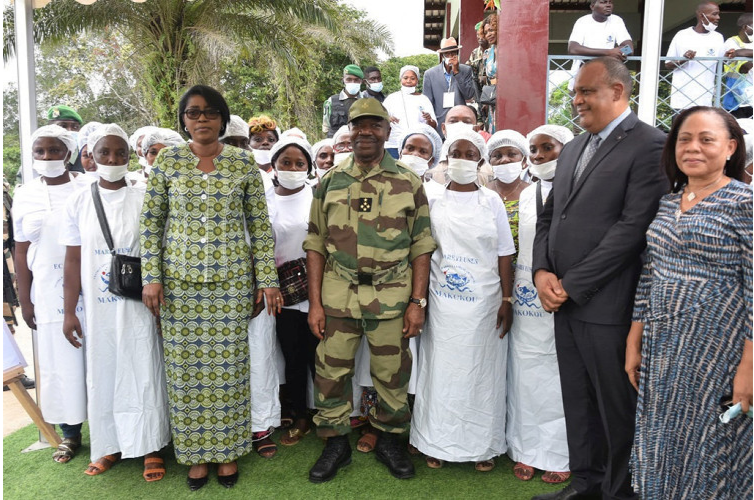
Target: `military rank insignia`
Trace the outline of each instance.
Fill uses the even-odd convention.
[[[370,197],[364,197],[359,199],[359,212],[371,212],[372,206],[372,198]]]

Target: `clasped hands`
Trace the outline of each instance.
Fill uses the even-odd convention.
[[[562,305],[567,301],[569,297],[562,285],[562,280],[558,279],[554,273],[541,269],[534,274],[534,279],[540,301],[546,312],[557,312]]]

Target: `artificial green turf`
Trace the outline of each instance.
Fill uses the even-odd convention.
[[[428,469],[422,457],[413,457],[417,476],[410,480],[399,480],[390,476],[385,466],[375,460],[373,453],[364,454],[355,450],[356,435],[352,433],[353,463],[339,471],[334,480],[318,485],[308,482],[308,471],[322,451],[322,442],[311,433],[293,447],[278,446],[278,454],[271,459],[264,459],[253,453],[239,460],[240,478],[234,489],[225,489],[216,482],[214,469],[210,474],[211,481],[198,492],[190,492],[186,484],[187,467],[177,465],[171,448],[162,451],[167,470],[165,479],[149,484],[142,479],[143,465],[142,459],[127,459],[117,463],[110,471],[92,478],[83,474],[89,461],[88,428],[84,427],[84,445],[68,464],[57,464],[51,458],[52,449],[24,453],[20,452],[37,440],[37,429],[32,424],[3,439],[3,492],[5,500],[28,499],[38,500],[51,499],[99,500],[120,499],[245,499],[254,498],[277,499],[401,499],[406,498],[437,499],[529,499],[535,494],[556,491],[562,487],[543,484],[539,471],[531,481],[523,482],[513,476],[511,461],[506,457],[499,457],[495,470],[485,473],[474,471],[474,463],[448,463],[440,470]],[[278,443],[279,432],[273,438]]]

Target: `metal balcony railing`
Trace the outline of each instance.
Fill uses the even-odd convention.
[[[745,105],[751,106],[751,87],[748,86],[748,98],[739,94],[747,88],[746,81],[733,86],[729,85],[729,77],[744,78],[742,74],[725,72],[737,61],[751,62],[750,58],[736,58],[730,59],[710,57],[698,57],[693,60],[701,62],[700,73],[690,79],[687,83],[673,87],[673,71],[665,69],[665,61],[687,61],[683,58],[660,57],[661,68],[658,78],[658,94],[656,98],[655,126],[668,131],[673,119],[681,110],[671,108],[671,94],[676,92],[686,97],[690,103],[684,107],[696,105],[709,105],[726,108],[732,111],[731,103],[738,104],[743,98]],[[578,118],[572,106],[572,100],[569,85],[575,74],[570,70],[574,60],[591,59],[586,56],[558,55],[549,55],[548,60],[549,70],[548,74],[546,107],[548,123],[564,125],[577,132],[581,131],[578,125]],[[636,112],[638,107],[638,97],[641,90],[641,79],[649,77],[641,73],[641,57],[631,56],[626,63],[635,85],[630,100],[630,107]],[[744,99],[749,99],[747,105]],[[738,96],[738,100],[731,98]]]

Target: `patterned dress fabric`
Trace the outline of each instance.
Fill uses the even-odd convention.
[[[519,230],[519,200],[505,200],[504,203],[508,217],[511,233],[513,237],[516,252],[513,256],[513,263],[514,269],[517,260],[519,245],[519,240],[518,236]]]
[[[143,284],[163,283],[166,303],[161,316],[174,448],[178,462],[185,465],[232,462],[251,450],[251,429],[248,330],[255,287],[278,287],[272,235],[261,175],[246,151],[228,146],[214,160],[216,170],[206,174],[196,168],[199,161],[186,144],[162,150],[149,177],[141,224]],[[246,241],[247,230],[251,244]]]
[[[632,459],[634,486],[642,499],[719,499],[752,498],[752,420],[744,415],[723,424],[719,419],[721,397],[732,394],[732,383],[745,341],[752,338],[752,192],[750,186],[733,180],[684,213],[679,211],[680,193],[668,194],[661,201],[658,213],[647,233],[647,260],[638,286],[633,319],[644,323],[635,441]]]

